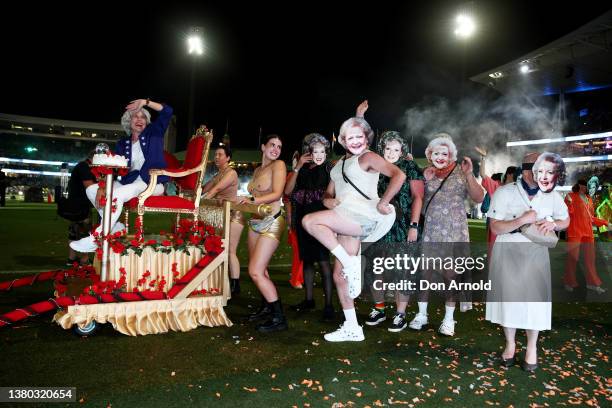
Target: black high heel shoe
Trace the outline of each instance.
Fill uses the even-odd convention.
[[[538,365],[537,363],[533,364],[529,364],[524,360],[522,361],[521,362],[521,368],[525,371],[531,373],[535,372],[538,367]]]
[[[516,359],[514,356],[510,358],[507,359],[502,356],[500,356],[500,365],[503,367],[509,368],[515,365],[516,363]]]

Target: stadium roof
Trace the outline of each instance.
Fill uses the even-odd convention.
[[[559,39],[503,65],[471,77],[472,81],[484,84],[497,90],[502,93],[506,93],[511,90],[519,89],[530,94],[543,95],[588,91],[612,86],[612,9],[603,15]],[[521,72],[521,65],[527,65],[523,70],[528,72]],[[549,24],[554,23],[549,21],[542,24]]]

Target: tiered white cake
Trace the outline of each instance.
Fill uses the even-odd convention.
[[[127,167],[128,163],[127,159],[123,156],[110,154],[94,154],[92,162],[93,165],[107,166],[116,167]]]

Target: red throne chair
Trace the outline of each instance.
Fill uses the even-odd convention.
[[[149,212],[176,213],[176,227],[178,227],[181,214],[189,214],[193,216],[194,221],[198,222],[201,194],[201,187],[205,172],[211,143],[213,138],[213,132],[202,125],[192,137],[188,144],[184,161],[181,165],[175,157],[165,152],[167,169],[150,169],[150,180],[147,189],[138,196],[127,203],[125,217],[126,230],[128,225],[128,211],[136,211],[141,224],[144,231],[144,213]],[[157,178],[162,175],[170,177],[172,182],[176,185],[178,196],[152,196],[153,192],[157,183]]]

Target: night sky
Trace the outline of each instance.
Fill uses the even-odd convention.
[[[456,99],[461,92],[468,92],[475,86],[461,83],[461,79],[501,65],[568,33],[604,13],[609,7],[602,1],[582,1],[560,6],[561,2],[517,1],[512,0],[464,2],[442,1],[405,1],[371,2],[341,9],[332,2],[285,2],[270,6],[262,2],[199,2],[192,5],[154,5],[150,2],[136,2],[129,6],[98,2],[85,13],[75,3],[70,7],[27,4],[5,12],[0,31],[2,62],[0,112],[66,119],[117,123],[127,102],[138,97],[172,104],[178,117],[179,147],[185,146],[192,56],[187,55],[185,40],[190,26],[203,26],[207,51],[197,62],[195,121],[212,127],[219,138],[224,132],[227,119],[233,147],[256,147],[260,125],[264,134],[277,133],[284,137],[286,146],[296,145],[306,133],[317,131],[330,137],[364,97],[370,100],[369,120],[374,128],[387,129],[397,127],[405,110],[429,94]],[[453,36],[453,17],[466,6],[475,14],[479,27],[476,36],[464,45]]]

